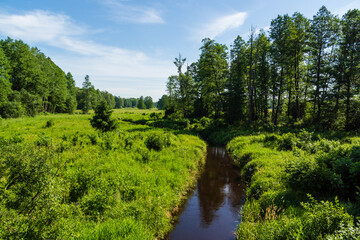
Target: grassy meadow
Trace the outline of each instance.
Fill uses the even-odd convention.
[[[153,112],[162,113],[155,110],[115,110],[112,116],[118,120],[119,124],[115,132],[100,133],[92,128],[89,120],[93,113],[85,115],[80,114],[70,115],[66,114],[42,115],[31,118],[0,120],[0,239],[152,239],[163,236],[172,229],[172,216],[181,202],[187,191],[194,184],[198,172],[206,154],[206,143],[195,136],[175,134],[170,130],[158,129],[145,125],[131,123],[131,121],[148,120],[154,117]]]

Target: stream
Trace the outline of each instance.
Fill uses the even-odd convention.
[[[203,172],[198,180],[195,190],[188,198],[179,214],[179,217],[172,232],[167,237],[168,240],[216,240],[231,240],[235,239],[234,234],[236,230],[236,225],[241,222],[240,209],[245,202],[245,186],[240,177],[239,170],[232,162],[227,155],[224,147],[208,147],[206,161]]]

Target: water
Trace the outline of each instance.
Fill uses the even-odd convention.
[[[240,223],[241,217],[239,212],[240,208],[245,202],[245,196],[244,185],[240,178],[239,169],[236,168],[228,157],[224,148],[218,147],[208,147],[205,167],[197,183],[196,189],[188,199],[180,213],[180,216],[173,230],[166,239],[173,240],[212,240],[235,240],[234,233],[236,229],[236,225]]]

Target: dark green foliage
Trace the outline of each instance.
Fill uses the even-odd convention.
[[[91,83],[88,75],[85,76],[85,80],[83,83],[83,87],[82,89],[84,93],[84,105],[82,110],[86,115],[91,108],[92,99],[94,95],[94,87]]]
[[[38,147],[39,146],[49,147],[51,143],[51,139],[48,135],[44,134],[40,134],[38,137],[38,138],[35,143]]]
[[[146,107],[146,109],[150,109],[154,107],[154,104],[152,98],[150,96],[146,96],[144,100],[144,103]]]
[[[279,15],[271,21],[271,26],[268,34],[264,31],[251,28],[247,43],[237,36],[230,50],[230,62],[226,46],[207,38],[202,40],[201,52],[198,60],[190,65],[184,74],[181,70],[186,60],[180,56],[174,62],[178,69],[178,75],[173,75],[168,78],[167,87],[169,103],[167,107],[163,106],[163,99],[159,100],[159,108],[166,110],[166,116],[182,114],[185,118],[194,117],[200,118],[204,116],[216,119],[220,118],[225,119],[231,124],[242,125],[247,124],[255,127],[260,124],[287,125],[291,126],[312,127],[324,130],[345,130],[349,131],[359,129],[360,123],[360,102],[358,97],[360,81],[359,61],[360,57],[360,11],[356,9],[350,10],[340,19],[322,6],[312,19],[308,19],[300,13]]]
[[[0,40],[0,90],[0,112],[1,116],[6,118],[13,117],[18,117],[24,114],[30,116],[34,116],[40,112],[62,113],[67,112],[71,113],[76,106],[75,93],[75,84],[71,74],[66,75],[55,63],[36,48],[32,48],[20,40],[13,40],[9,38],[4,40]],[[22,111],[19,110],[18,104],[21,104]],[[10,105],[16,105],[12,111]]]
[[[141,109],[145,109],[146,107],[143,96],[142,95],[139,99],[137,106],[137,108]]]
[[[159,110],[163,110],[167,109],[167,108],[169,104],[169,97],[167,95],[163,95],[159,100],[157,103],[157,107]]]
[[[0,106],[8,100],[7,97],[10,94],[11,90],[10,76],[9,75],[10,67],[9,62],[2,48],[0,48]]]
[[[56,172],[56,168],[52,168],[49,164],[49,159],[54,157],[53,153],[47,150],[37,149],[30,145],[22,144],[24,145],[13,145],[5,148],[1,148],[0,167],[0,171],[2,178],[0,185],[0,218],[2,222],[0,225],[0,235],[2,239],[55,239],[65,237],[71,235],[71,225],[66,226],[66,219],[68,215],[66,208],[62,205],[61,190],[61,184],[55,180]],[[60,214],[64,218],[57,218]],[[64,231],[65,229],[70,231]]]
[[[230,67],[230,77],[227,83],[226,88],[228,89],[227,96],[227,103],[226,107],[227,117],[230,122],[237,121],[245,117],[246,95],[246,89],[245,91],[246,83],[247,62],[246,53],[246,45],[242,38],[239,35],[235,40],[230,53]]]
[[[353,225],[353,220],[351,216],[345,212],[344,208],[340,206],[339,202],[336,198],[334,203],[326,201],[317,202],[312,198],[310,198],[311,202],[309,203],[302,203],[302,207],[304,208],[305,212],[302,217],[303,221],[302,220],[301,235],[302,239],[316,239],[323,238],[328,235],[334,234],[338,230],[340,229],[341,225]]]
[[[55,120],[51,119],[47,121],[45,127],[48,128],[52,127],[54,125],[54,121]]]
[[[152,149],[157,151],[161,151],[162,149],[171,145],[171,142],[170,135],[166,134],[167,135],[161,134],[151,134],[146,138],[145,143],[146,147],[150,150]]]
[[[66,105],[66,112],[72,114],[76,108],[77,107],[76,94],[75,80],[74,80],[72,75],[69,71],[66,75],[68,93],[65,105]]]
[[[339,192],[343,183],[339,175],[333,172],[329,169],[323,164],[319,163],[313,159],[306,158],[304,159],[300,158],[292,161],[285,167],[285,171],[288,175],[286,181],[289,187],[297,191],[301,191],[305,193],[309,193],[315,195],[319,195],[323,196],[330,193],[334,193]]]
[[[0,111],[1,117],[6,118],[17,118],[22,116],[25,114],[24,111],[23,107],[20,102],[5,102],[0,105]]]
[[[95,114],[90,121],[91,125],[95,128],[103,132],[111,131],[115,129],[117,125],[116,120],[112,119],[111,117],[112,111],[109,107],[107,103],[103,100],[96,106],[95,110]]]

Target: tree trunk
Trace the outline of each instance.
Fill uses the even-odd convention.
[[[278,121],[278,117],[280,109],[281,101],[282,88],[283,80],[283,67],[281,67],[280,82],[280,84],[278,94],[278,99],[277,106],[275,114],[274,124],[277,125]]]

